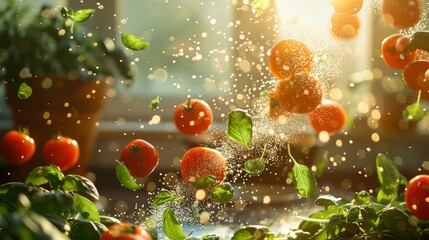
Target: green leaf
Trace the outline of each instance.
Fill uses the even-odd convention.
[[[122,162],[118,161],[117,160],[116,173],[117,178],[122,185],[128,189],[133,190],[140,190],[144,188],[144,184],[138,184],[134,178],[131,175],[129,171],[125,165]]]
[[[315,192],[316,188],[316,181],[314,176],[311,170],[306,166],[301,164],[295,163],[292,169],[293,183],[295,190],[303,197],[309,197]]]
[[[76,22],[83,22],[91,18],[93,15],[95,11],[95,9],[82,9],[80,10],[79,10],[74,13],[74,18],[72,19]]]
[[[258,176],[262,174],[262,173],[265,169],[265,161],[264,157],[266,149],[266,145],[264,145],[264,148],[262,153],[260,157],[253,159],[247,160],[244,164],[244,169],[249,175],[254,176]]]
[[[218,202],[229,202],[232,198],[234,194],[234,190],[232,186],[229,182],[223,182],[222,184],[216,187],[212,190],[211,195],[214,200]]]
[[[93,182],[88,179],[84,177],[79,175],[70,174],[65,176],[64,188],[69,191],[76,192],[82,192],[87,194],[95,199],[99,199],[99,195],[98,191]]]
[[[123,45],[133,50],[142,50],[148,47],[149,45],[149,43],[144,41],[140,38],[139,37],[132,34],[122,34],[121,38]]]
[[[325,152],[320,159],[316,162],[315,166],[316,168],[316,172],[315,170],[314,175],[318,178],[322,177],[328,167],[329,163],[328,152]]]
[[[67,192],[57,191],[51,191],[49,192],[39,192],[29,197],[31,204],[32,209],[40,214],[45,216],[50,215],[55,216],[61,216],[62,213],[72,208],[74,203],[74,198],[72,194]]]
[[[253,125],[251,116],[245,111],[241,109],[236,109],[228,114],[229,118],[228,122],[227,135],[230,139],[244,145],[247,149],[251,149],[249,145],[252,137],[253,131]]]
[[[155,197],[152,202],[152,204],[155,208],[156,207],[163,204],[167,202],[178,201],[180,201],[184,199],[184,197],[179,197],[177,198],[172,195],[168,190],[161,190]]]
[[[176,215],[173,210],[169,207],[164,211],[163,216],[163,228],[165,235],[169,238],[173,240],[182,240],[186,238],[187,237],[184,233],[182,227],[180,223],[177,219]]]
[[[25,183],[31,184],[37,186],[39,186],[48,183],[55,189],[57,189],[62,186],[63,186],[64,180],[65,179],[63,174],[59,167],[55,165],[50,165],[48,166],[43,166],[34,168],[27,176],[25,180]]]
[[[397,239],[419,239],[418,235],[419,235],[417,224],[411,222],[408,214],[401,210],[397,208],[393,207],[389,207],[381,212],[381,219],[383,224],[390,233]]]
[[[421,91],[419,91],[418,97],[416,102],[408,106],[403,110],[402,114],[405,121],[409,121],[416,122],[421,120],[426,116],[427,112],[427,110],[422,107],[420,103],[420,101]]]
[[[193,181],[191,182],[196,188],[200,189],[204,189],[208,188],[212,186],[216,183],[216,177],[210,175],[202,178],[197,181]]]
[[[118,219],[114,217],[102,215],[100,215],[100,223],[106,226],[107,227],[108,227],[114,224],[120,223],[122,222]]]
[[[62,7],[60,11],[61,15],[65,18],[67,19],[71,19],[73,17],[74,13],[72,9],[67,9],[66,7]]]
[[[18,97],[19,99],[23,99],[24,100],[29,98],[32,94],[32,88],[28,85],[25,83],[21,83],[18,90]]]
[[[362,205],[360,206],[368,205],[371,201],[371,197],[370,193],[364,190],[361,191],[355,194],[354,203],[357,205]]]
[[[394,201],[398,198],[397,189],[392,187],[387,186],[383,186],[379,191],[377,195],[377,202],[381,204],[385,204],[386,205]]]
[[[98,222],[89,221],[85,221],[75,220],[71,226],[71,228],[70,235],[71,239],[84,239],[91,240],[91,239],[95,240],[100,239],[101,236],[104,231],[107,231],[107,227],[102,224]]]
[[[260,16],[263,12],[264,11],[268,8],[270,4],[270,0],[253,0],[251,4],[252,8],[252,10],[257,14],[255,15]]]
[[[154,110],[158,107],[160,100],[160,96],[157,96],[157,97],[151,100],[150,107],[149,105],[150,110]]]
[[[273,240],[274,238],[274,233],[270,232],[270,231],[267,227],[258,225],[252,225],[254,226],[249,226],[239,230],[235,232],[231,240]]]
[[[396,189],[400,182],[401,178],[401,176],[398,170],[391,160],[385,155],[381,153],[377,155],[376,162],[378,180],[383,187],[390,187]]]
[[[333,205],[338,206],[349,203],[348,202],[348,201],[342,198],[335,197],[331,195],[321,195],[315,200],[316,205],[321,206],[327,207]]]
[[[83,218],[88,221],[93,221],[100,222],[100,216],[98,210],[93,202],[77,193],[74,193],[74,205],[79,213],[81,213]]]

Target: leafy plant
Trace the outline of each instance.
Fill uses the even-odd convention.
[[[95,9],[83,9],[75,11],[62,7],[52,7],[44,4],[39,11],[30,11],[32,5],[23,3],[13,0],[5,0],[6,2],[0,6],[0,64],[2,68],[0,72],[0,81],[20,85],[19,96],[27,99],[31,94],[31,88],[27,85],[22,85],[28,77],[32,76],[51,75],[64,75],[70,78],[79,78],[84,80],[99,79],[109,76],[123,78],[125,83],[131,83],[133,73],[125,52],[109,38],[105,38],[89,31],[77,23],[85,21],[92,17],[95,13]]]
[[[102,232],[106,230],[109,223],[120,222],[116,218],[101,215],[93,201],[88,198],[98,200],[99,194],[94,184],[87,178],[75,174],[64,175],[61,171],[58,166],[52,165],[39,167],[32,170],[27,177],[24,182],[14,182],[6,183],[0,186],[0,239],[98,239]]]

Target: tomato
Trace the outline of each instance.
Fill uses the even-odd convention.
[[[321,83],[317,79],[310,75],[306,74],[295,74],[291,80],[285,81],[280,81],[276,89],[278,95],[278,99],[280,104],[284,109],[286,111],[293,113],[308,113],[319,105],[322,99],[322,88]]]
[[[51,164],[59,166],[62,171],[66,171],[77,163],[79,158],[80,151],[79,146],[77,141],[69,137],[63,136],[57,136],[57,137],[49,140],[44,144],[42,152],[46,164]]]
[[[334,133],[339,131],[344,125],[346,121],[346,113],[342,105],[335,101],[331,100],[324,99],[321,104],[316,107],[316,108],[308,113],[308,116],[310,124],[317,133],[324,131],[330,133]]]
[[[428,91],[429,89],[429,79],[426,78],[426,74],[429,69],[429,60],[418,60],[410,63],[404,68],[403,73],[403,79],[408,86],[412,89],[417,90]]]
[[[409,181],[407,188],[405,192],[405,199],[406,205],[409,211],[419,219],[422,220],[429,220],[429,175],[417,175]]]
[[[117,223],[108,227],[108,230],[104,232],[99,240],[151,240],[153,239],[149,233],[146,230],[139,226],[127,224],[128,223]]]
[[[388,25],[398,28],[407,28],[412,27],[417,24],[420,19],[421,11],[421,5],[420,0],[383,0],[381,8],[381,15],[384,22]]]
[[[34,139],[29,136],[27,130],[19,131],[15,130],[11,130],[4,134],[0,142],[0,155],[7,161],[12,164],[18,165],[26,162],[34,155],[35,149],[35,143]]]
[[[158,164],[159,162],[159,155],[157,149],[147,141],[140,139],[135,139],[128,144],[121,152],[119,157],[119,161],[121,161],[127,168],[130,172],[133,177],[145,177],[152,173]]]
[[[341,14],[345,14],[350,15],[358,13],[361,9],[363,5],[363,0],[330,0],[330,4],[334,7],[336,13]]]
[[[285,110],[280,103],[279,100],[278,92],[276,91],[271,91],[268,96],[269,112],[269,117],[274,120],[280,121],[281,122],[285,122],[291,115],[291,113]]]
[[[212,123],[213,119],[213,115],[212,111],[210,107],[204,100],[198,99],[188,99],[180,105],[176,107],[174,114],[174,121],[176,126],[182,134],[191,135],[197,135],[205,133],[210,127]]]
[[[381,46],[381,51],[383,60],[386,65],[392,68],[399,69],[404,69],[407,64],[414,61],[415,55],[415,51],[412,51],[405,55],[403,45],[408,37],[402,34],[394,34],[387,37],[382,41]]]
[[[269,62],[270,70],[272,74],[276,79],[281,80],[287,80],[296,73],[309,73],[311,70],[313,62],[313,54],[306,44],[300,41],[293,39],[285,39],[276,43],[270,50],[268,54],[268,58]]]
[[[331,33],[332,33],[334,37],[341,39],[350,39],[356,36],[357,35],[360,28],[360,21],[359,16],[355,14],[354,15],[350,15],[338,14],[336,13],[332,15],[331,20]]]
[[[180,170],[181,175],[184,180],[188,183],[193,186],[192,182],[196,182],[205,177],[209,176],[213,176],[216,178],[216,182],[213,187],[220,185],[224,181],[226,177],[226,160],[222,153],[218,150],[205,147],[193,147],[186,152],[183,156],[181,161]]]

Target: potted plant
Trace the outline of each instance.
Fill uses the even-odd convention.
[[[90,19],[95,10],[87,9],[75,11],[60,6],[54,7],[43,5],[39,11],[30,11],[31,6],[11,0],[7,0],[0,8],[0,80],[5,86],[7,104],[11,107],[15,127],[28,128],[31,136],[36,141],[36,153],[28,163],[21,165],[17,168],[17,176],[24,176],[36,166],[43,165],[42,153],[43,144],[56,134],[72,137],[79,143],[80,149],[79,163],[69,171],[78,174],[86,173],[96,135],[96,124],[99,118],[99,111],[106,100],[107,83],[113,78],[120,78],[127,84],[131,84],[133,74],[124,51],[116,46],[111,39],[100,37],[77,23]]]

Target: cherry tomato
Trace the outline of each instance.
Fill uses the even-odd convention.
[[[12,164],[18,165],[26,162],[34,155],[35,149],[35,142],[33,138],[32,139],[24,129],[24,131],[10,130],[3,136],[0,142],[0,155],[7,161]]]
[[[321,84],[317,79],[310,75],[306,74],[295,74],[291,80],[285,81],[280,81],[276,89],[278,95],[278,99],[280,104],[286,112],[296,113],[300,114],[309,112],[315,108],[321,103],[322,99],[322,88]]]
[[[281,80],[286,80],[292,77],[296,73],[309,73],[311,70],[313,62],[313,54],[306,44],[300,41],[293,39],[285,39],[276,43],[271,49],[268,54],[268,58],[269,62],[270,70],[272,74],[276,79]]]
[[[353,38],[357,35],[360,28],[360,21],[359,16],[355,14],[354,15],[350,15],[338,14],[336,13],[332,15],[331,20],[331,31],[333,35],[337,38],[342,39],[349,39]]]
[[[182,134],[191,135],[197,135],[205,133],[210,127],[212,123],[213,119],[213,115],[212,111],[210,107],[204,100],[196,99],[188,99],[180,105],[176,107],[174,114],[174,121],[176,126]]]
[[[410,63],[404,68],[403,73],[403,79],[408,86],[412,89],[417,90],[428,91],[429,89],[429,79],[426,78],[426,74],[429,70],[429,60],[418,60]]]
[[[108,227],[108,230],[104,232],[99,240],[151,240],[153,239],[149,233],[146,230],[139,226],[132,225],[125,223],[117,223]]]
[[[417,24],[420,19],[421,11],[421,5],[420,0],[383,0],[381,10],[381,15],[384,22],[388,25],[398,28],[407,28],[412,27]]]
[[[405,199],[406,205],[409,211],[419,219],[422,220],[429,220],[429,175],[417,175],[409,181],[407,188],[405,192]]]
[[[159,157],[157,149],[147,141],[140,139],[135,139],[128,144],[121,152],[119,157],[119,161],[120,161],[126,166],[130,173],[134,177],[145,177],[152,173],[158,164],[159,162]]]
[[[213,187],[220,185],[224,181],[226,177],[226,159],[219,150],[213,149],[205,147],[193,147],[186,152],[182,158],[180,168],[181,175],[186,182],[193,186],[192,182],[196,182],[205,177],[209,176],[213,176],[216,178],[216,182]]]
[[[319,105],[313,110],[309,112],[308,116],[310,124],[316,132],[320,132],[325,131],[329,133],[334,133],[339,131],[344,125],[346,121],[346,113],[344,109],[338,102],[331,100],[326,100],[324,99],[320,105]]]
[[[334,7],[336,13],[341,14],[345,14],[350,15],[358,13],[361,9],[363,5],[363,0],[330,0],[330,4]]]
[[[406,39],[408,37],[402,34],[394,34],[387,37],[382,41],[381,46],[381,51],[383,60],[386,65],[392,68],[399,69],[404,69],[406,65],[413,61],[415,57],[415,51],[411,51],[406,56],[404,52],[403,44],[407,42]]]
[[[271,91],[268,96],[269,111],[268,113],[270,118],[277,121],[281,123],[286,123],[287,120],[292,114],[284,109],[280,103],[279,100],[278,92],[276,91]]]
[[[77,163],[79,158],[80,151],[79,146],[77,141],[72,138],[64,136],[57,136],[57,137],[49,140],[44,144],[42,153],[46,164],[51,164],[59,166],[62,171],[66,171]]]

